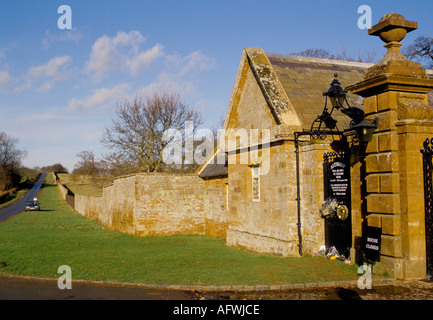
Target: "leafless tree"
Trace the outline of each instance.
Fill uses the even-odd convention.
[[[105,161],[98,159],[95,155],[93,151],[82,151],[76,155],[80,159],[76,164],[73,172],[72,179],[76,184],[80,175],[83,183],[86,181],[86,177],[90,177],[91,181],[92,189],[92,193],[95,189],[95,187],[101,187],[113,181],[110,174]]]
[[[310,48],[303,51],[297,52],[292,52],[291,54],[293,55],[309,57],[318,58],[329,58],[332,56],[330,52],[327,50],[320,48]]]
[[[22,159],[26,156],[26,152],[18,149],[17,148],[18,139],[7,135],[6,133],[0,132],[0,191],[3,191],[13,187],[19,183],[20,179],[19,168],[20,168]]]
[[[123,153],[119,152],[110,152],[103,155],[102,160],[101,158],[101,163],[104,168],[104,172],[108,175],[115,176],[125,175],[126,174],[132,173],[136,170],[133,170],[133,164],[129,160]]]
[[[425,68],[433,68],[433,38],[428,36],[421,36],[415,39],[414,43],[408,46],[403,50],[403,54],[410,59],[416,60],[421,63],[425,63]]]
[[[81,174],[93,176],[97,173],[98,169],[97,162],[93,151],[82,151],[76,155],[80,159],[76,164],[74,169],[74,173],[79,174]]]
[[[186,122],[191,121],[195,128],[202,123],[200,113],[194,110],[182,102],[179,95],[166,93],[162,94],[155,93],[154,95],[145,97],[138,97],[132,102],[126,101],[121,105],[117,105],[116,112],[116,118],[112,120],[112,125],[106,128],[102,140],[103,145],[117,154],[122,154],[122,158],[135,165],[136,171],[149,172],[159,172],[163,170],[165,166],[163,162],[162,154],[165,147],[170,144],[171,140],[163,139],[163,134],[169,129],[184,132]]]

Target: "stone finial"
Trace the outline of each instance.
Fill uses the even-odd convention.
[[[378,23],[368,30],[368,35],[378,36],[386,43],[383,47],[387,48],[387,52],[383,59],[376,65],[368,70],[365,78],[372,78],[381,74],[388,73],[416,75],[425,75],[425,70],[421,68],[421,64],[412,61],[406,58],[401,52],[399,48],[402,44],[401,42],[405,37],[407,33],[417,29],[418,25],[417,22],[406,20],[402,15],[395,13],[391,13],[384,16]]]
[[[418,25],[417,22],[411,21],[406,20],[402,15],[395,13],[390,13],[381,18],[378,24],[377,24],[368,30],[369,35],[379,36],[384,43],[389,43],[394,41],[399,42],[404,39],[407,33],[417,29]]]
[[[365,74],[364,81],[347,87],[346,90],[364,97],[368,97],[389,91],[393,91],[425,94],[433,90],[433,77],[426,76],[426,70],[422,68],[420,63],[413,62],[405,57],[400,50],[401,42],[405,37],[407,33],[417,29],[418,25],[415,21],[407,21],[402,15],[395,13],[391,13],[386,15],[375,25],[368,30],[369,35],[379,36],[381,40],[385,42],[384,46],[387,50],[386,54],[379,63],[369,68]]]

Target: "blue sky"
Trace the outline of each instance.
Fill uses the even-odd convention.
[[[76,154],[84,150],[93,150],[98,156],[105,152],[100,142],[104,127],[110,124],[116,104],[139,94],[145,95],[157,91],[169,91],[179,93],[185,102],[202,112],[205,127],[215,127],[224,116],[227,109],[241,56],[244,47],[261,47],[267,52],[285,54],[314,47],[327,49],[335,53],[344,50],[353,55],[374,51],[379,59],[386,53],[379,39],[358,28],[358,8],[363,4],[371,7],[373,25],[384,15],[396,11],[409,20],[418,21],[419,29],[409,34],[403,42],[409,45],[418,35],[433,35],[432,0],[416,1],[360,1],[354,0],[330,1],[316,0],[312,1],[200,0],[121,1],[81,0],[1,0],[0,6],[0,130],[19,139],[18,147],[29,152],[23,164],[30,167],[61,163],[71,170],[78,160]],[[62,15],[56,12],[60,5],[69,5],[72,12],[72,29],[59,30],[57,22]]]

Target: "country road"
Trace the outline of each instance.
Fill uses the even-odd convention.
[[[2,274],[0,272],[0,301],[7,300],[191,300],[195,299],[193,293],[171,290],[148,288],[144,286],[118,283],[118,284],[99,283],[90,281],[72,281],[72,288],[62,290],[58,288],[57,279],[45,279],[31,278]]]
[[[0,210],[0,223],[21,212],[25,209],[25,205],[27,201],[32,200],[38,194],[41,187],[45,179],[47,174],[43,173],[37,183],[35,183],[28,193],[24,195],[25,196],[12,205]]]

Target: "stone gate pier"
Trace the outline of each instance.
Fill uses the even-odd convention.
[[[351,92],[364,97],[364,107],[367,118],[379,117],[379,127],[367,148],[361,174],[365,184],[362,194],[351,196],[358,197],[357,201],[360,205],[360,215],[353,226],[355,234],[362,235],[366,226],[380,227],[382,231],[381,244],[381,259],[374,267],[374,273],[386,273],[396,278],[424,278],[426,274],[426,243],[425,228],[422,157],[420,151],[426,138],[433,138],[433,108],[429,105],[427,93],[433,90],[433,79],[420,64],[409,60],[400,51],[401,42],[407,33],[417,29],[417,22],[409,21],[399,14],[393,13],[384,16],[378,24],[369,29],[369,35],[378,36],[385,42],[386,54],[380,62],[367,70],[364,80],[347,88]]]

